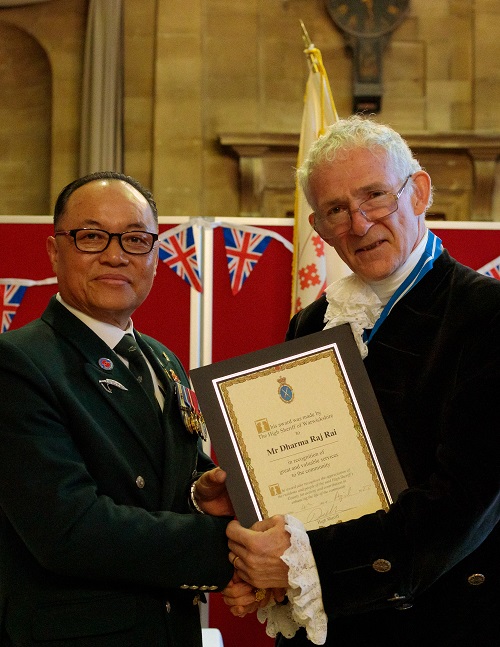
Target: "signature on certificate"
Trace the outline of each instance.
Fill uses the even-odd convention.
[[[315,523],[319,526],[336,521],[341,520],[341,516],[346,512],[356,507],[356,504],[353,504],[352,499],[358,497],[361,492],[366,491],[367,486],[355,490],[350,486],[341,490],[337,490],[332,501],[325,501],[318,504],[314,504],[311,508],[306,507],[301,510],[306,513],[304,523],[307,524]]]

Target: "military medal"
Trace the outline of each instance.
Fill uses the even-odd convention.
[[[205,422],[199,406],[195,392],[191,389],[183,385],[174,369],[166,367],[162,364],[163,369],[168,378],[174,382],[179,407],[184,424],[187,430],[192,434],[196,434],[204,440],[207,440],[208,436]],[[165,361],[171,363],[169,356],[164,351],[162,354]]]
[[[195,433],[204,440],[207,440],[207,430],[205,422],[199,406],[195,392],[191,389],[182,385],[180,382],[176,382],[176,390],[179,406],[184,423],[190,433]]]

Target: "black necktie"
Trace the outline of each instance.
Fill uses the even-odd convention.
[[[114,351],[129,361],[129,367],[132,373],[136,378],[146,392],[148,396],[157,408],[159,405],[155,395],[155,391],[153,382],[149,368],[145,358],[132,334],[127,333],[122,338],[118,344],[114,347]]]

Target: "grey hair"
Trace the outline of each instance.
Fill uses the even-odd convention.
[[[334,162],[339,158],[341,153],[357,148],[365,148],[376,153],[382,150],[393,167],[399,171],[402,179],[422,169],[420,164],[401,135],[390,127],[356,115],[340,120],[329,126],[327,132],[315,141],[308,152],[305,160],[297,171],[297,178],[304,192],[305,197],[311,205],[310,181],[311,175],[317,167],[325,162]],[[432,194],[428,206],[432,203]]]

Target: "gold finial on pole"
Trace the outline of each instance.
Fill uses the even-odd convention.
[[[306,48],[304,51],[308,58],[313,71],[318,72],[317,64],[316,63],[313,52],[314,48],[314,45],[311,40],[303,22],[300,18],[299,20],[302,30],[302,37]]]
[[[302,37],[306,48],[308,48],[312,46],[313,45],[311,41],[308,33],[302,20],[300,18],[299,20],[302,30]]]

